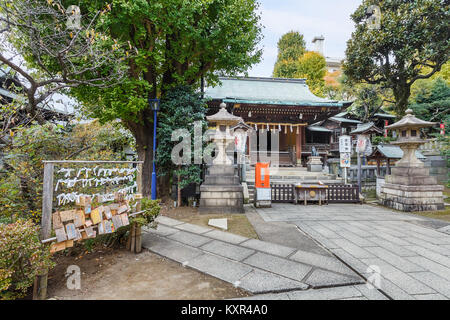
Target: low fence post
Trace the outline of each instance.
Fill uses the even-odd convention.
[[[40,239],[41,241],[45,239],[50,238],[51,234],[52,220],[51,218],[52,214],[53,190],[53,185],[54,163],[44,163],[43,193],[42,213],[41,220],[41,224]],[[35,286],[33,290],[33,300],[45,300],[47,295],[47,290],[48,270],[46,269],[42,270],[40,275],[38,275],[35,281]]]
[[[135,252],[139,254],[142,250],[142,240],[141,235],[142,231],[142,227],[136,224],[135,229]],[[137,175],[137,192],[142,195],[142,168],[143,168],[142,164],[138,164],[137,167],[138,168]],[[138,200],[136,210],[137,212],[141,211],[141,200]]]

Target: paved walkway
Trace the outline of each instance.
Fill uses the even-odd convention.
[[[363,279],[344,264],[330,254],[322,255],[276,244],[243,237],[229,233],[183,222],[166,217],[160,216],[157,220],[159,224],[157,229],[145,229],[143,236],[143,247],[151,251],[180,263],[184,266],[189,267],[223,280],[254,294],[285,292],[289,292],[289,296],[279,296],[279,299],[304,295],[300,291],[322,287],[349,286],[353,288],[339,294],[339,291],[333,295],[337,298],[368,298],[375,295],[380,299],[385,298],[380,294],[370,292],[364,296],[364,290],[355,285],[363,283]]]
[[[375,280],[381,290],[392,299],[450,299],[450,235],[446,233],[450,230],[449,226],[429,227],[437,224],[428,219],[407,214],[403,214],[379,207],[367,205],[336,204],[325,206],[297,206],[290,204],[274,204],[272,208],[256,209],[260,216],[267,222],[275,222],[284,221],[295,225],[329,250],[366,279]]]

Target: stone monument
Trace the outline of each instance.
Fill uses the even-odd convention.
[[[310,172],[322,172],[322,168],[323,162],[322,164],[321,158],[318,153],[315,147],[313,146],[311,151],[311,155],[308,159],[307,164],[307,170]]]
[[[199,213],[205,214],[244,213],[243,202],[243,188],[236,173],[237,168],[233,165],[233,161],[227,156],[226,151],[228,145],[234,142],[235,138],[232,134],[231,128],[243,121],[241,117],[234,116],[226,110],[226,103],[221,103],[219,112],[211,116],[206,117],[209,123],[217,125],[213,137],[213,141],[216,145],[216,156],[211,165],[208,167],[204,182],[200,187],[200,200]]]
[[[432,211],[444,209],[443,194],[443,186],[437,184],[436,178],[429,176],[429,168],[426,168],[423,162],[416,158],[416,149],[427,141],[420,138],[420,128],[429,127],[435,125],[435,123],[421,120],[417,118],[412,114],[412,110],[408,109],[405,116],[399,121],[385,128],[389,129],[393,129],[397,131],[398,140],[392,143],[397,145],[403,150],[403,156],[392,169],[391,175],[386,175],[384,185],[381,189],[380,198],[381,203],[388,207],[407,212],[416,211]]]

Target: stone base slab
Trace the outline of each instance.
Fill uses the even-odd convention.
[[[383,205],[397,210],[409,212],[414,211],[430,211],[443,210],[444,208],[443,193],[442,195],[443,186],[439,185],[410,186],[387,183],[381,188],[380,200]]]
[[[387,199],[381,199],[381,204],[387,207],[401,211],[407,212],[426,211],[436,211],[445,209],[443,204],[405,204],[395,201]]]
[[[407,192],[443,192],[444,188],[442,185],[434,184],[436,185],[412,185],[414,186],[408,185],[395,184],[389,183],[384,183],[384,188],[399,190]]]
[[[323,164],[307,164],[307,170],[310,172],[321,172],[323,170],[322,165]]]
[[[398,167],[396,166],[391,168],[391,171],[392,175],[405,176],[429,176],[429,168],[425,167]]]
[[[397,184],[402,185],[413,186],[432,185],[436,185],[437,181],[435,177],[427,176],[408,176],[390,175],[386,175],[385,179],[386,183]]]

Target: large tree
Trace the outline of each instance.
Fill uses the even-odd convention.
[[[111,5],[111,12],[103,17],[97,27],[107,32],[120,43],[127,43],[136,50],[135,56],[128,60],[129,70],[126,81],[110,90],[83,88],[72,91],[80,101],[84,102],[84,108],[87,113],[104,121],[120,118],[122,122],[133,134],[136,140],[139,159],[144,161],[143,184],[143,193],[147,196],[150,192],[152,157],[152,111],[146,99],[164,97],[166,92],[179,84],[187,84],[198,88],[204,80],[213,83],[218,82],[218,76],[222,74],[234,75],[246,72],[249,67],[260,60],[261,52],[257,47],[261,37],[261,27],[258,14],[258,3],[254,0],[187,0],[183,1],[175,0],[112,0]],[[96,1],[80,0],[79,4],[82,12],[92,12],[105,5],[107,1]]]
[[[326,63],[325,58],[319,53],[311,51],[306,51],[305,42],[302,34],[294,30],[283,35],[278,42],[278,57],[274,67],[273,76],[281,78],[306,78],[306,81],[312,92],[317,95],[323,95],[325,85]]]
[[[77,22],[78,12],[64,7],[60,0],[1,0],[0,5],[0,67],[11,71],[7,78],[12,79],[16,88],[5,88],[23,94],[23,98],[8,106],[9,111],[7,126],[3,128],[5,132],[19,122],[17,114],[14,110],[19,107],[23,108],[30,117],[43,125],[44,119],[39,107],[45,103],[53,94],[61,92],[65,89],[72,88],[83,85],[88,87],[107,88],[119,82],[124,75],[126,69],[116,62],[125,56],[109,36],[94,29],[96,22],[109,10],[107,6],[92,12],[91,17],[83,17]],[[76,22],[70,25],[70,21]]]
[[[306,43],[302,34],[296,31],[290,31],[282,36],[278,42],[277,46],[278,48],[278,55],[277,60],[274,67],[273,76],[276,77],[288,77],[295,72],[296,68],[296,64],[299,58],[301,58],[306,51]]]
[[[352,81],[360,81],[372,84],[378,84],[391,89],[395,102],[395,111],[399,116],[403,115],[408,106],[408,100],[410,96],[412,83],[420,79],[426,79],[440,70],[442,65],[448,60],[450,50],[449,29],[450,13],[448,1],[444,0],[364,0],[352,16],[356,28],[347,44],[346,59],[344,66],[344,72]],[[382,14],[377,28],[373,28],[369,22],[373,20],[373,17],[369,18],[367,12],[371,4],[379,7]],[[429,71],[424,73],[425,68]]]

